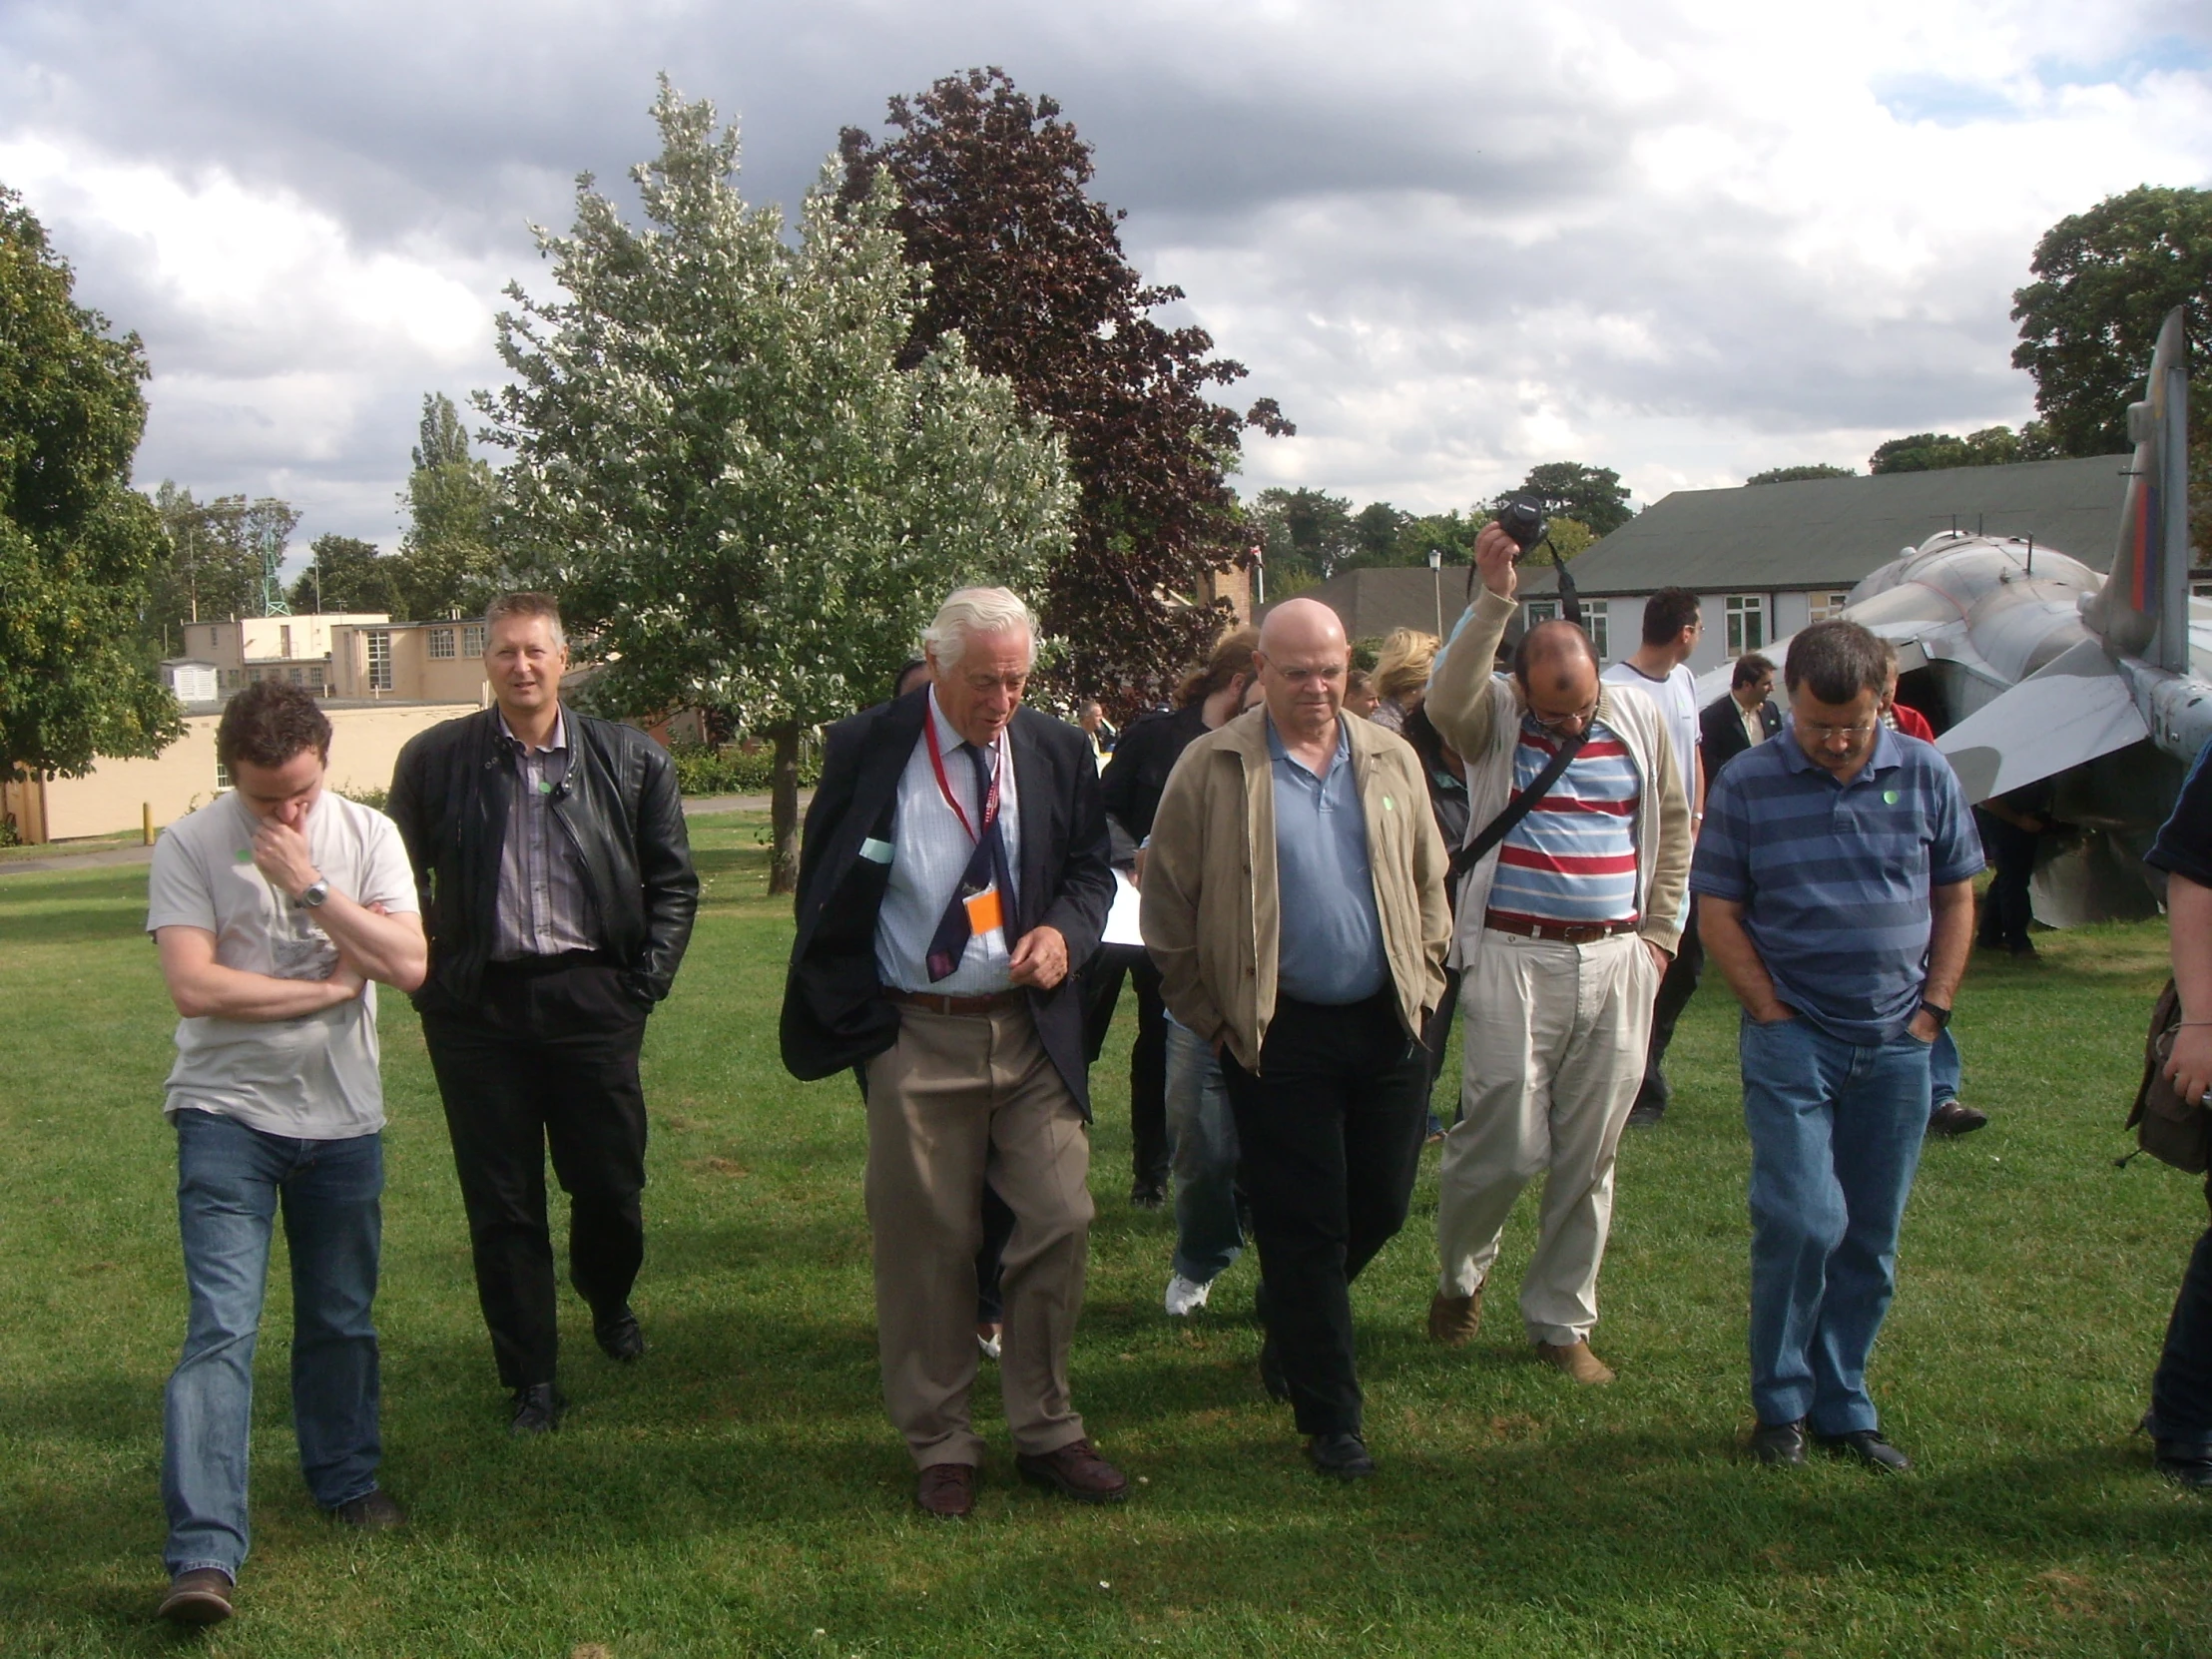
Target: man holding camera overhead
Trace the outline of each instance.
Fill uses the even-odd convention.
[[[1530,1178],[1545,1175],[1540,1238],[1524,1277],[1520,1314],[1538,1357],[1581,1383],[1608,1383],[1615,1376],[1589,1350],[1619,1137],[1643,1075],[1654,994],[1676,947],[1692,837],[1685,783],[1657,708],[1636,688],[1601,684],[1594,650],[1582,629],[1567,621],[1540,623],[1520,640],[1509,677],[1490,670],[1516,601],[1518,545],[1508,530],[1493,522],[1478,537],[1474,560],[1483,584],[1431,678],[1425,706],[1432,725],[1464,759],[1473,833],[1453,865],[1461,887],[1451,963],[1461,969],[1465,1071],[1461,1118],[1446,1138],[1440,1168],[1438,1228],[1442,1275],[1427,1321],[1431,1338],[1458,1348],[1478,1331],[1482,1294],[1507,1215]]]

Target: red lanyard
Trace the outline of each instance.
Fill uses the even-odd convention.
[[[955,815],[972,841],[980,841],[979,832],[970,826],[963,807],[950,789],[935,735],[935,712],[933,707],[926,713],[925,728],[928,750],[936,782],[945,803]],[[996,821],[1000,805],[999,767],[993,766],[985,793],[983,812],[983,830],[987,831]]]

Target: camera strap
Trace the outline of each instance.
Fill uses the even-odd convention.
[[[1578,733],[1560,743],[1551,758],[1526,789],[1512,796],[1502,811],[1451,856],[1447,879],[1455,883],[1501,841],[1507,833],[1538,806],[1564,773],[1586,741],[1595,718]]]

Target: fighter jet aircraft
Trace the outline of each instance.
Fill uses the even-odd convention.
[[[2152,356],[2146,399],[2128,408],[2128,431],[2135,445],[2111,572],[2105,578],[2060,551],[2018,539],[1946,531],[1864,578],[1841,613],[1899,647],[1902,698],[1927,713],[1973,802],[2049,780],[2052,817],[2082,831],[2066,842],[2048,842],[2033,888],[2036,915],[2053,926],[2151,911],[2156,899],[2139,858],[2171,808],[2185,773],[2212,734],[2212,603],[2190,599],[2187,482],[2187,344],[2179,308],[2165,318]],[[1727,689],[1724,668],[1700,681],[1701,703]]]

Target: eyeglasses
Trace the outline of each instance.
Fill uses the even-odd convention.
[[[1799,730],[1819,743],[1838,738],[1854,740],[1871,735],[1880,729],[1879,723],[1860,725],[1840,726],[1814,722],[1799,721],[1797,725]]]
[[[1594,719],[1598,705],[1595,699],[1579,710],[1559,715],[1547,716],[1528,710],[1528,718],[1539,727],[1552,734],[1570,736],[1589,725]]]

